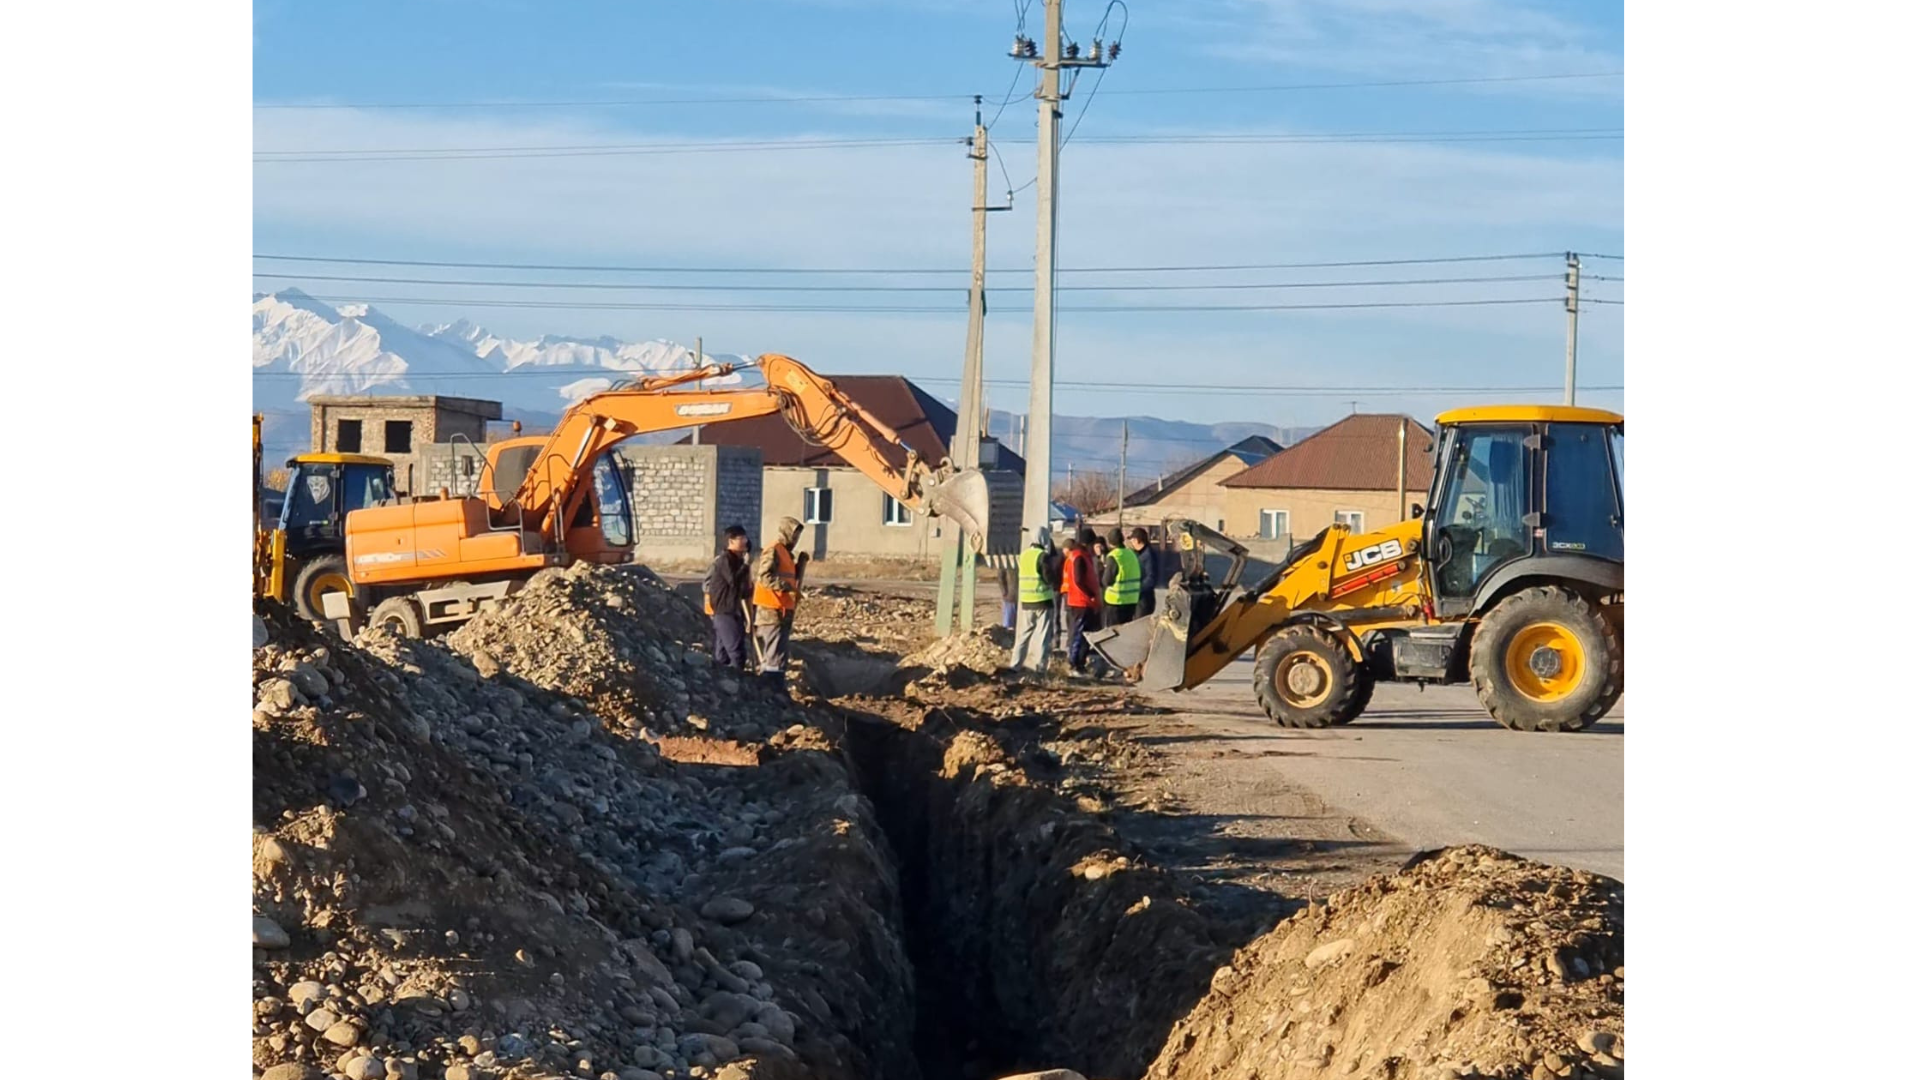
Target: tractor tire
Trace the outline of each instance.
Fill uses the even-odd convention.
[[[352,597],[354,591],[343,554],[327,554],[303,561],[295,577],[292,590],[292,599],[297,613],[301,618],[313,621],[324,621],[326,617],[321,604],[321,596],[328,592],[343,592]]]
[[[395,596],[384,601],[374,608],[367,621],[368,628],[378,627],[400,636],[412,638],[423,638],[425,631],[424,617],[419,607],[409,596]]]
[[[1358,665],[1345,645],[1324,629],[1309,625],[1296,625],[1280,630],[1263,644],[1256,655],[1254,681],[1256,696],[1269,718],[1282,726],[1312,729],[1347,723],[1358,716],[1371,696],[1372,678]]]
[[[1527,588],[1499,602],[1480,622],[1472,638],[1469,666],[1471,679],[1483,707],[1500,725],[1518,731],[1571,732],[1583,730],[1604,715],[1622,695],[1623,654],[1618,634],[1594,604],[1569,589],[1553,586]]]

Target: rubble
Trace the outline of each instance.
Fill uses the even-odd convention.
[[[1153,1080],[1217,1078],[1398,1077],[1474,1077],[1502,1080],[1621,1075],[1623,1064],[1623,891],[1619,883],[1600,875],[1541,864],[1489,848],[1469,846],[1428,853],[1397,874],[1379,876],[1305,910],[1240,952],[1214,976],[1210,993],[1173,1030],[1147,1075]]]

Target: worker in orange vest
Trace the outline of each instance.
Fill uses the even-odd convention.
[[[802,552],[797,558],[792,550],[804,526],[796,519],[789,516],[781,518],[775,543],[767,547],[756,564],[753,596],[755,632],[761,655],[760,676],[774,692],[784,696],[788,694],[784,673],[795,610],[800,592],[801,573],[809,556]]]
[[[1085,639],[1085,631],[1099,628],[1100,592],[1099,575],[1093,559],[1094,536],[1092,530],[1083,527],[1078,536],[1065,542],[1066,556],[1062,571],[1062,586],[1069,624],[1068,659],[1071,670],[1078,675],[1087,671],[1090,649]]]

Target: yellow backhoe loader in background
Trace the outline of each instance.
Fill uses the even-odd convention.
[[[1123,670],[1145,662],[1140,687],[1154,691],[1197,687],[1250,649],[1255,651],[1254,691],[1266,714],[1281,725],[1304,728],[1350,723],[1364,711],[1378,681],[1473,685],[1488,714],[1507,728],[1529,731],[1578,731],[1605,714],[1623,693],[1624,554],[1622,472],[1624,418],[1611,412],[1567,406],[1489,406],[1440,414],[1432,490],[1411,519],[1359,536],[1337,523],[1289,552],[1266,578],[1234,595],[1248,553],[1244,546],[1196,522],[1172,518],[1166,528],[1181,549],[1181,570],[1169,582],[1167,603],[1152,617],[1087,635],[1091,646]],[[1207,552],[1230,561],[1216,582],[1208,571]]]

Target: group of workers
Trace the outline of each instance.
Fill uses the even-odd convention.
[[[1103,676],[1109,673],[1108,665],[1090,649],[1085,637],[1088,631],[1117,626],[1153,612],[1158,565],[1146,531],[1139,527],[1126,534],[1114,527],[1103,539],[1091,527],[1083,526],[1056,549],[1050,529],[1037,530],[1031,544],[1020,553],[1014,572],[1002,578],[1002,592],[1015,600],[1017,608],[1009,612],[1015,635],[1009,666],[1043,673],[1054,647],[1059,619],[1064,616],[1063,650],[1073,674]]]
[[[1008,622],[1015,630],[1010,667],[1044,673],[1058,634],[1072,673],[1105,677],[1111,669],[1086,643],[1087,631],[1116,626],[1153,612],[1158,563],[1144,528],[1125,535],[1116,527],[1103,537],[1084,525],[1056,549],[1051,531],[1042,527],[1001,581]],[[712,561],[703,583],[706,611],[712,622],[714,663],[744,673],[754,673],[777,694],[787,695],[784,670],[808,554],[793,551],[804,525],[791,516],[781,518],[775,542],[750,563],[751,541],[743,526],[726,528],[724,550]]]
[[[725,529],[725,548],[709,567],[703,586],[707,612],[713,625],[713,655],[716,665],[756,675],[776,693],[786,695],[785,669],[795,613],[809,554],[793,552],[803,527],[796,518],[783,517],[775,541],[749,566],[751,542],[744,528],[736,524]],[[753,645],[750,654],[748,632],[750,618]]]

